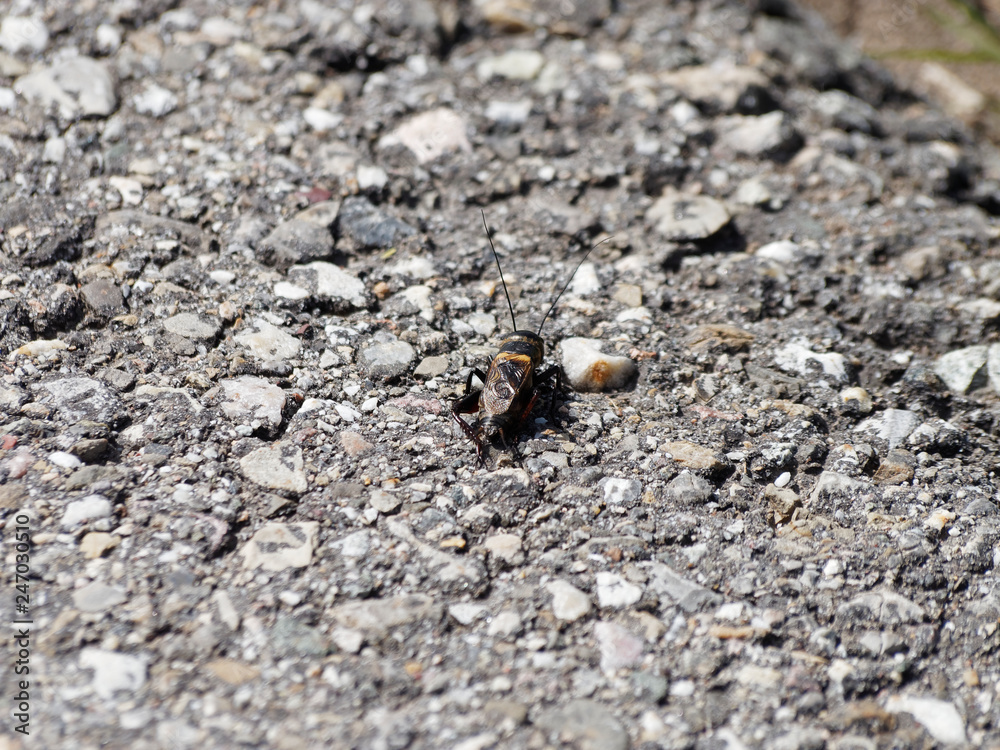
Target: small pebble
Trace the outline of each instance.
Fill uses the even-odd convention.
[[[618,609],[628,607],[638,602],[642,596],[642,589],[638,586],[629,583],[618,574],[603,571],[596,574],[597,597],[600,607]]]
[[[627,357],[602,354],[600,350],[601,342],[593,339],[569,338],[560,342],[561,363],[567,380],[575,390],[583,392],[596,392],[620,389],[639,373],[636,363]]]
[[[557,619],[572,622],[577,620],[589,613],[592,608],[592,604],[588,596],[570,583],[562,580],[555,580],[546,585],[547,590],[552,594],[552,606],[553,614]]]
[[[110,500],[100,495],[88,495],[80,500],[70,502],[66,507],[61,520],[61,525],[65,528],[71,528],[87,522],[110,517],[112,512],[112,506]]]

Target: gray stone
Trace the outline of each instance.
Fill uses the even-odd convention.
[[[505,638],[515,635],[521,631],[523,626],[521,617],[515,612],[509,610],[505,610],[491,618],[487,630],[487,635],[496,637],[497,636]]]
[[[109,586],[100,582],[93,582],[73,592],[73,604],[75,608],[81,611],[90,613],[103,612],[119,605],[126,601],[125,592],[120,588]]]
[[[558,469],[568,468],[569,464],[569,457],[565,452],[551,451],[544,451],[537,457],[542,461],[551,466]]]
[[[289,280],[308,291],[310,295],[320,302],[328,304],[338,313],[366,307],[368,300],[365,284],[355,276],[331,263],[316,261],[303,266],[293,266],[288,272]]]
[[[467,602],[463,602],[449,606],[448,611],[449,615],[462,625],[469,626],[482,619],[486,616],[488,610],[484,605]]]
[[[866,102],[838,89],[820,92],[813,101],[813,109],[823,117],[828,125],[847,131],[859,131],[870,135],[880,132],[878,111]]]
[[[399,262],[387,269],[394,276],[423,281],[425,281],[439,274],[438,270],[432,259],[425,256],[412,256]]]
[[[283,423],[283,412],[287,401],[285,393],[281,388],[262,378],[247,376],[237,378],[224,380],[220,383],[225,399],[221,404],[222,413],[231,420],[248,422],[256,420],[264,423],[273,432]]]
[[[176,335],[193,340],[214,341],[221,330],[221,323],[217,317],[202,316],[194,313],[181,313],[165,320],[163,324],[165,330]]]
[[[543,710],[533,720],[534,725],[549,735],[553,744],[570,745],[581,750],[627,750],[629,743],[629,734],[606,706],[591,700],[579,699],[572,701],[566,705]]]
[[[269,571],[276,572],[291,568],[301,568],[309,565],[318,540],[319,522],[284,523],[270,522],[257,531],[243,547],[244,567],[250,569],[260,568]]]
[[[665,494],[665,501],[686,505],[700,505],[711,500],[714,494],[714,488],[707,480],[697,474],[684,470],[668,484]]]
[[[343,652],[354,654],[360,651],[365,641],[365,634],[357,630],[349,628],[334,628],[331,633],[331,637],[337,648]]]
[[[466,120],[450,109],[442,107],[415,115],[382,138],[379,143],[379,150],[387,149],[396,146],[403,146],[411,152],[417,163],[422,164],[434,161],[444,155],[457,151],[471,152],[472,148],[466,134]]]
[[[660,75],[664,83],[681,91],[687,99],[697,102],[717,111],[727,112],[735,110],[739,101],[752,91],[767,88],[770,84],[768,78],[757,67],[741,66],[726,62],[718,65],[690,65]]]
[[[524,561],[524,556],[522,552],[522,545],[520,537],[514,534],[501,533],[492,535],[486,538],[483,542],[483,547],[493,555],[509,564],[518,564]]]
[[[700,585],[681,576],[664,563],[644,563],[642,567],[650,573],[647,585],[651,591],[675,603],[685,612],[694,612],[707,607],[717,606],[723,599],[720,595]]]
[[[781,201],[775,197],[774,192],[768,184],[764,176],[756,176],[743,181],[736,190],[733,199],[736,203],[749,206],[766,206],[775,210],[780,207]]]
[[[366,633],[370,637],[380,638],[394,628],[414,622],[424,621],[433,624],[440,621],[444,612],[442,604],[433,597],[425,594],[398,595],[388,599],[372,599],[348,602],[334,606],[328,612],[332,620],[339,625]]]
[[[802,255],[802,247],[797,243],[786,240],[779,240],[762,246],[756,250],[753,257],[774,261],[779,264],[787,266],[792,265],[798,262]]]
[[[989,348],[987,356],[987,372],[990,384],[994,391],[1000,393],[1000,344],[992,344]]]
[[[836,622],[841,625],[867,624],[878,623],[884,626],[917,623],[924,621],[925,613],[923,608],[902,596],[890,591],[872,591],[860,595],[838,606],[835,618]]]
[[[86,57],[73,57],[64,60],[49,67],[34,71],[17,79],[14,86],[25,98],[39,104],[46,109],[55,106],[62,120],[70,120],[85,117],[106,117],[115,111],[117,100],[113,78],[103,64]]]
[[[642,484],[639,480],[619,478],[606,478],[604,482],[604,500],[607,505],[622,505],[631,506],[638,502],[642,495]]]
[[[661,703],[667,695],[670,685],[669,680],[664,676],[643,671],[634,673],[632,678],[633,692],[636,699],[642,702],[655,705]]]
[[[404,238],[416,234],[416,230],[411,226],[370,203],[365,197],[355,196],[343,200],[338,219],[339,234],[350,239],[359,249],[389,248]]]
[[[294,265],[324,260],[330,257],[334,250],[334,239],[329,229],[310,221],[294,218],[275,227],[260,243],[260,248],[263,259],[280,269],[286,269]]]
[[[104,319],[123,313],[125,309],[125,300],[119,284],[113,278],[99,278],[84,285],[80,290],[81,297],[87,308],[94,316]]]
[[[92,685],[99,698],[110,701],[118,691],[125,691],[129,697],[134,695],[142,689],[147,677],[148,657],[141,655],[133,655],[95,648],[84,648],[80,655],[80,667],[94,670]]]
[[[443,374],[447,371],[450,365],[449,360],[447,356],[430,356],[422,359],[413,372],[414,377],[433,378]]]
[[[54,465],[66,469],[76,469],[84,464],[76,455],[63,451],[57,451],[47,455],[47,460]]]
[[[390,334],[383,332],[376,336],[376,342],[362,349],[359,356],[359,364],[370,377],[388,381],[399,377],[407,372],[416,356],[416,352],[410,344],[399,340]]]
[[[278,443],[272,446],[265,446],[253,451],[240,459],[240,468],[246,478],[264,487],[300,495],[308,489],[301,448],[288,443]]]
[[[946,385],[949,389],[957,393],[964,394],[986,385],[988,376],[987,369],[987,359],[990,347],[983,345],[977,345],[949,352],[941,356],[934,365],[934,372]]]
[[[498,322],[493,314],[474,312],[467,316],[465,321],[478,335],[486,337],[492,334],[495,330]]]
[[[920,415],[911,411],[899,409],[886,409],[883,413],[870,417],[855,427],[855,431],[863,432],[867,431],[873,432],[880,438],[888,441],[890,449],[894,449],[906,440],[921,422]]]
[[[246,330],[233,337],[236,343],[247,348],[252,354],[265,361],[277,360],[286,361],[297,356],[301,348],[301,341],[284,330],[262,319],[257,319],[253,321],[254,330]]]
[[[375,510],[387,515],[396,512],[402,503],[402,498],[395,494],[382,490],[373,490],[369,498],[369,503]]]
[[[67,149],[66,138],[54,137],[46,140],[43,150],[42,159],[45,163],[60,164],[65,160]]]
[[[822,353],[813,351],[808,347],[807,342],[800,340],[794,340],[783,347],[774,354],[774,361],[781,369],[807,379],[814,379],[817,369],[821,372],[823,376],[839,384],[845,384],[848,380],[847,361],[844,355],[836,352]]]
[[[720,136],[720,144],[740,155],[757,159],[766,158],[781,161],[789,160],[802,145],[802,138],[793,126],[790,116],[783,112],[777,110],[760,116],[735,117],[722,124],[723,131]]]
[[[371,536],[367,530],[362,530],[357,532],[353,533],[333,544],[331,546],[340,548],[341,555],[346,558],[357,560],[364,558],[368,554],[371,549]]]
[[[668,240],[677,241],[701,240],[711,236],[728,224],[731,218],[724,204],[712,197],[701,195],[685,195],[670,193],[658,199],[647,211],[645,217],[646,223],[653,226],[658,233]]]
[[[483,58],[477,65],[476,72],[480,80],[484,82],[495,76],[515,80],[526,81],[535,78],[543,67],[545,60],[542,54],[534,50],[512,49],[498,56],[488,57]]]
[[[489,102],[485,114],[486,118],[507,127],[522,125],[527,121],[531,111],[532,101],[528,98],[515,101],[501,101],[493,100]]]
[[[43,400],[58,410],[61,416],[69,422],[74,423],[84,420],[102,423],[113,423],[122,416],[123,405],[117,394],[100,381],[84,377],[69,377],[45,382],[33,387],[48,393],[48,397]]]
[[[985,498],[978,498],[968,503],[962,511],[962,515],[975,516],[991,516],[997,514],[999,509],[996,504]]]
[[[322,657],[330,651],[329,645],[322,634],[315,628],[304,624],[296,618],[285,613],[279,613],[271,633],[273,649],[277,655],[288,657],[299,655],[309,657]]]

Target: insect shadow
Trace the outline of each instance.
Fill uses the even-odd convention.
[[[540,322],[537,332],[518,328],[498,255],[483,211],[481,211],[484,225],[506,298],[511,317],[513,331],[504,338],[496,355],[491,359],[485,374],[478,368],[472,370],[466,379],[464,395],[452,403],[452,415],[466,436],[474,443],[480,464],[485,466],[484,453],[485,446],[499,444],[503,449],[511,451],[517,460],[521,460],[517,439],[538,398],[538,386],[554,379],[556,391],[564,392],[562,370],[557,364],[540,371],[545,351],[542,328],[579,269],[596,247],[612,238],[607,238],[591,247],[577,265],[559,291]],[[549,405],[549,420],[554,421],[555,396],[554,392]],[[461,413],[478,415],[472,424],[461,418]],[[481,388],[472,388],[473,376],[484,384]]]

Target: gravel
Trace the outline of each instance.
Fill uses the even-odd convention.
[[[1000,746],[999,590],[1000,268],[1000,153],[961,123],[948,119],[789,3],[537,2],[439,3],[85,4],[54,1],[15,7],[0,23],[0,509],[7,572],[15,571],[14,527],[30,524],[30,738],[23,747],[412,747],[751,748]],[[559,361],[568,375],[563,394],[549,378],[517,436],[518,454],[488,445],[482,462],[449,411],[510,331],[510,313],[482,225],[482,209],[492,230],[519,328],[534,331],[585,252],[594,249],[545,322],[545,368]]]

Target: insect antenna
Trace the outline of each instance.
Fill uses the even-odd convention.
[[[482,216],[487,235],[501,279],[512,320],[513,331],[517,331],[515,316],[503,275],[498,255],[495,249],[486,220],[485,211],[481,209]]]
[[[538,334],[540,337],[542,328],[546,320],[556,306],[559,300],[570,284],[575,276],[577,272],[593,251],[600,245],[612,239],[613,235],[604,239],[592,246],[578,263],[558,293],[542,319],[538,329]]]

